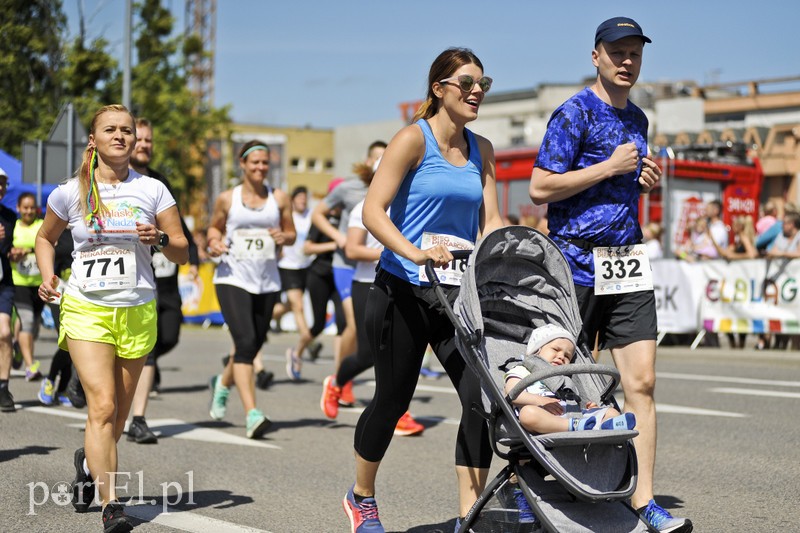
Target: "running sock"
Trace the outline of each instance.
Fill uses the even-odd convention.
[[[569,431],[590,430],[594,429],[596,425],[596,421],[595,417],[589,417],[587,418],[571,418],[570,421]]]
[[[601,425],[601,429],[608,430],[633,430],[636,424],[635,415],[632,413],[625,413],[605,421]]]
[[[356,503],[360,505],[363,501],[365,499],[369,498],[373,498],[373,500],[375,496],[363,496],[353,492],[354,498],[356,502]]]
[[[145,417],[143,416],[133,416],[132,421],[140,423],[145,422]]]
[[[87,459],[84,457],[83,463],[82,467],[84,472],[87,476],[90,476],[90,471],[89,471]]]
[[[8,379],[0,379],[0,390],[3,390],[8,389],[9,381]]]

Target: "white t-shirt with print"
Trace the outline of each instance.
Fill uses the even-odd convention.
[[[354,206],[350,213],[350,217],[348,223],[348,228],[358,228],[367,231],[365,246],[372,249],[381,250],[384,248],[382,243],[375,238],[367,229],[363,223],[363,212],[364,200],[362,200]],[[355,271],[353,281],[369,283],[374,282],[378,260],[370,262],[368,261],[361,261],[357,262]]]
[[[73,178],[56,188],[48,197],[48,208],[61,219],[67,221],[72,230],[74,246],[72,272],[64,294],[100,305],[115,307],[124,307],[140,305],[155,298],[155,283],[151,260],[150,246],[140,243],[136,229],[136,223],[155,224],[156,215],[175,205],[175,200],[164,185],[159,181],[130,170],[128,178],[114,187],[98,182],[99,195],[107,210],[101,217],[102,227],[100,231],[87,227],[81,206],[81,202],[78,178]],[[123,288],[102,289],[104,282],[102,276],[107,275],[111,276],[122,273],[131,276],[131,282]],[[131,267],[135,263],[135,278],[132,272],[122,272],[125,266]]]

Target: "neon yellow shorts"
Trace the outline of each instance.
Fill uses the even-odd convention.
[[[127,307],[111,307],[98,305],[65,295],[60,305],[60,326],[58,344],[61,349],[68,350],[67,339],[105,343],[115,345],[117,356],[128,359],[135,359],[148,355],[155,345],[157,334],[157,313],[155,300],[137,306]]]

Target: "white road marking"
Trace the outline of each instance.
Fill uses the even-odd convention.
[[[783,381],[732,377],[709,375],[683,374],[663,372],[657,372],[657,378],[673,379],[691,381],[702,381],[743,384],[756,385],[780,386],[787,387],[800,387],[800,382],[796,381]]]
[[[711,391],[719,393],[728,394],[746,395],[768,397],[787,398],[800,399],[800,393],[787,392],[767,390],[743,389],[737,388],[712,388]]]
[[[160,436],[167,436],[178,439],[225,444],[233,444],[242,446],[259,447],[273,449],[282,449],[281,447],[264,441],[251,439],[230,434],[226,432],[211,428],[205,428],[177,419],[152,419],[147,421],[150,428],[160,430],[153,432]],[[88,416],[84,413],[76,412],[53,408],[33,406],[23,408],[27,411],[81,420],[85,421]],[[68,424],[69,427],[83,428],[85,424]]]
[[[197,533],[204,533],[210,531],[217,533],[269,533],[265,530],[243,526],[191,512],[172,509],[168,507],[166,513],[161,505],[134,505],[126,507],[125,511],[128,515],[147,522],[162,525],[182,531]]]

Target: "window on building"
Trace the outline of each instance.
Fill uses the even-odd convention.
[[[319,160],[315,158],[310,158],[309,157],[307,166],[309,171],[315,172],[319,172],[320,171],[319,164]]]
[[[305,163],[302,158],[294,157],[290,161],[291,170],[295,172],[301,172],[305,170]]]
[[[326,159],[324,163],[324,169],[329,172],[333,170],[334,166],[334,161],[330,159]]]

